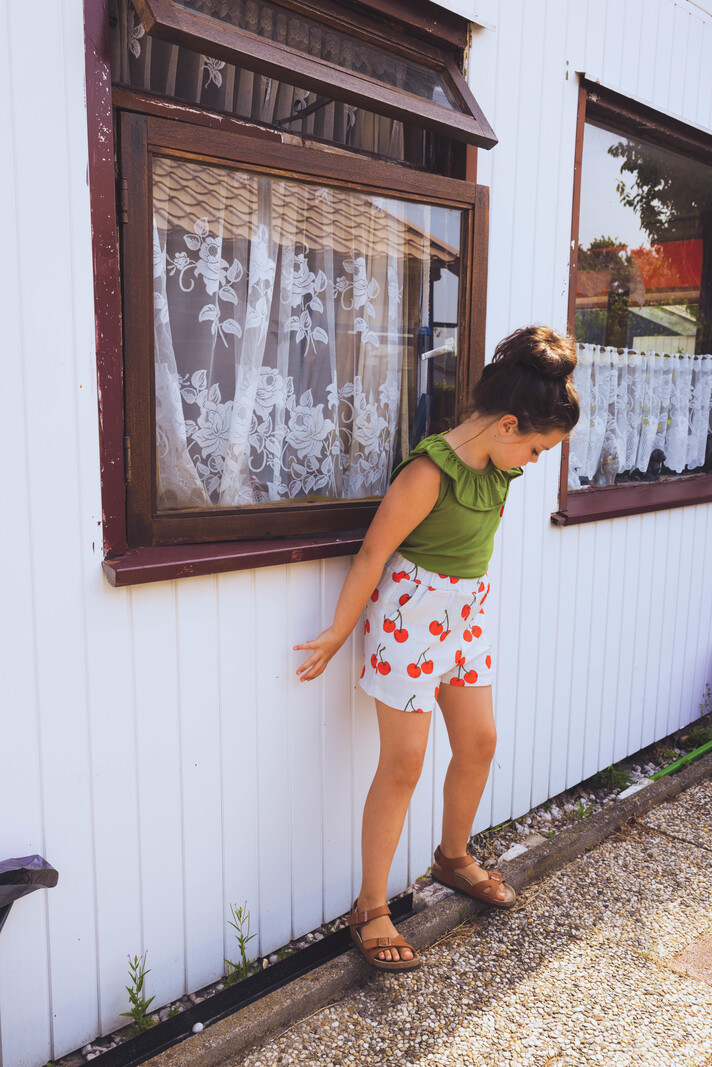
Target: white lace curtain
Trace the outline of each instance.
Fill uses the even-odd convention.
[[[633,351],[580,343],[574,380],[581,401],[581,418],[571,437],[569,459],[569,489],[580,489],[582,477],[592,481],[611,480],[615,473],[636,470],[646,472],[654,449],[662,450],[665,467],[678,473],[704,465],[708,435],[711,431],[712,354],[698,355]]]
[[[155,156],[153,161],[154,215],[155,396],[160,508],[234,506],[300,498],[353,498],[384,493],[399,440],[408,441],[408,376],[403,354],[415,348],[421,292],[428,292],[430,245],[428,208],[370,196]],[[420,226],[405,216],[420,210]]]

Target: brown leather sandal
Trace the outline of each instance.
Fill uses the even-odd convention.
[[[473,884],[458,871],[463,868],[474,864],[474,859],[470,854],[453,859],[446,857],[438,846],[435,852],[432,873],[434,879],[443,884],[491,905],[503,908],[511,908],[516,902],[517,896],[513,887],[506,882],[499,871],[489,871],[489,877]],[[496,893],[502,888],[507,895],[504,900],[497,899]]]
[[[358,912],[358,901],[355,901],[352,911],[347,920],[354,943],[369,964],[375,968],[390,971],[400,971],[413,970],[419,968],[422,961],[415,949],[400,935],[393,938],[389,937],[371,938],[364,941],[359,931],[361,927],[372,919],[382,916],[391,914],[389,907],[385,905],[364,911]],[[377,954],[387,948],[406,948],[413,952],[413,958],[409,960],[383,960],[377,958]]]

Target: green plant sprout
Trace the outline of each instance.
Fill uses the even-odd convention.
[[[575,810],[575,817],[581,820],[589,817],[593,811],[593,806],[589,806],[585,805],[581,797]]]
[[[145,976],[151,971],[146,969],[147,949],[142,956],[135,955],[132,959],[128,954],[130,984],[125,987],[129,996],[129,1000],[131,1007],[128,1012],[121,1013],[122,1017],[132,1018],[131,1036],[136,1036],[155,1025],[155,1021],[149,1017],[148,1010],[155,997],[145,998],[144,993]]]
[[[250,913],[246,902],[238,908],[234,903],[230,905],[232,917],[228,922],[236,931],[235,935],[240,952],[240,961],[237,963],[226,958],[224,961],[227,967],[226,978],[226,984],[231,985],[246,978],[249,974],[250,962],[246,951],[248,943],[257,935],[250,933]]]
[[[179,1004],[175,1004],[169,1009],[167,1013],[167,1017],[170,1018],[174,1017],[182,1012],[182,1008]]]
[[[591,778],[591,784],[594,789],[604,788],[610,790],[616,788],[625,788],[630,785],[632,780],[627,772],[616,766],[612,765],[600,771]]]

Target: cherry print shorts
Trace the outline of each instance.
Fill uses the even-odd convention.
[[[491,645],[485,633],[483,605],[490,588],[486,574],[481,578],[457,578],[428,572],[395,553],[387,562],[382,576],[367,605],[364,627],[365,662],[360,681],[365,692],[390,706],[409,712],[432,712],[442,685],[466,687],[491,685],[492,671]]]

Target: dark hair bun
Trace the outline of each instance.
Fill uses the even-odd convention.
[[[498,344],[493,359],[493,363],[500,362],[505,363],[512,367],[516,365],[527,367],[548,378],[567,378],[573,371],[577,362],[574,342],[569,338],[559,334],[549,327],[533,326],[515,332],[507,337]]]
[[[531,326],[515,331],[497,345],[491,362],[485,366],[481,377],[473,389],[473,401],[469,412],[492,415],[512,414],[517,417],[520,433],[533,431],[543,432],[556,428],[568,434],[579,418],[579,403],[571,375],[577,363],[575,343],[572,338],[560,334],[547,326]]]

